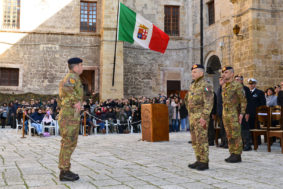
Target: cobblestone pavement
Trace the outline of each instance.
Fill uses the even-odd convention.
[[[5,129],[0,129],[0,188],[14,189],[29,188],[44,188],[48,189],[63,188],[107,188],[122,189],[132,188],[136,189],[143,188],[147,189],[162,188],[167,189],[198,188],[261,188],[265,189],[270,188],[282,188],[283,182],[283,155],[278,143],[273,145],[271,153],[267,152],[267,145],[261,145],[257,151],[244,152],[242,156],[243,162],[236,164],[229,164],[224,162],[224,158],[228,157],[228,150],[215,147],[210,147],[210,169],[207,171],[198,171],[187,168],[188,163],[195,161],[193,150],[189,143],[188,145],[189,133],[170,133],[170,142],[159,142],[153,143],[141,141],[141,134],[116,134],[102,135],[80,136],[78,145],[72,157],[72,171],[80,174],[80,180],[75,182],[60,182],[58,178],[59,171],[57,167],[60,142],[60,137],[51,136],[41,138],[37,136],[32,137],[28,137],[24,139],[20,138],[20,133],[16,134],[15,129]]]

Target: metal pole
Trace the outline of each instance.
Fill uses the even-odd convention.
[[[118,30],[118,26],[119,12],[119,4],[120,4],[119,0],[118,1],[118,6],[117,15],[116,28],[116,32],[115,43],[114,58],[113,69],[112,82],[112,86],[114,86],[115,71],[116,61],[116,53],[117,45],[117,41],[118,35],[117,37]]]
[[[203,65],[203,0],[200,0],[200,64]]]

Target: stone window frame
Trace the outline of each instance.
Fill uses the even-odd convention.
[[[4,7],[0,9],[1,20],[1,28],[4,29],[20,29],[20,25],[21,7],[21,0],[2,0],[2,2],[0,4],[1,5],[0,7]],[[10,12],[9,15],[5,14],[7,13],[8,5],[8,1],[12,1],[12,2]],[[11,21],[16,21],[15,22],[14,26],[12,22],[10,24],[6,23],[6,16],[10,17],[8,18],[11,19],[12,17],[12,19]],[[15,13],[14,11],[11,11],[13,9],[15,9]],[[14,17],[16,18],[13,20],[14,19],[13,18]],[[5,6],[6,4],[7,6]]]
[[[215,24],[215,1],[213,0],[211,0],[205,4],[207,4],[208,21],[208,25],[210,26],[214,24]]]
[[[80,0],[80,32],[95,33],[98,31],[98,12],[99,2],[95,0]],[[82,30],[82,25],[81,27],[82,22],[81,21],[82,18],[81,15],[82,17],[81,13],[82,9],[81,11],[81,3],[93,3],[97,4],[95,6],[96,10],[95,19],[95,31],[91,30]],[[89,20],[89,17],[86,19]]]
[[[168,34],[170,36],[174,36],[179,37],[180,35],[180,10],[181,6],[177,5],[164,5],[164,32]],[[173,13],[172,13],[174,8],[177,8],[177,11],[178,15],[176,17],[178,18],[175,18],[176,22],[172,22],[173,18]],[[169,20],[169,24],[170,26],[167,25],[167,19],[166,8],[170,8],[171,9],[170,12],[171,14],[168,16],[170,17]],[[173,31],[173,28],[175,27],[176,31],[176,35]],[[167,27],[169,27],[169,28],[167,31]],[[173,26],[173,24],[174,24],[176,25]]]
[[[11,64],[2,64],[1,62],[0,67],[1,68],[12,68],[19,69],[19,75],[18,82],[18,86],[0,86],[0,90],[3,91],[7,90],[12,91],[18,91],[22,90],[23,82],[23,65]]]

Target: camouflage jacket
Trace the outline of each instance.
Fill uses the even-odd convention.
[[[59,86],[59,98],[60,102],[58,104],[62,107],[60,108],[68,107],[72,107],[77,103],[82,101],[83,95],[83,90],[81,81],[79,75],[73,72],[69,72],[60,83]]]
[[[226,83],[223,85],[222,90],[223,108],[223,110],[227,112],[232,111],[238,111],[238,113],[245,114],[247,103],[245,95],[245,92],[243,87],[242,84],[238,83],[238,82],[233,80],[232,82]],[[240,107],[240,111],[239,109]]]
[[[200,114],[200,117],[206,120],[208,120],[213,106],[213,90],[211,84],[202,77],[192,83],[188,92],[185,97],[185,101],[189,114]]]

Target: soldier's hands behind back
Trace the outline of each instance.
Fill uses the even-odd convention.
[[[201,125],[204,129],[206,129],[206,121],[202,118],[201,117],[199,121]]]

